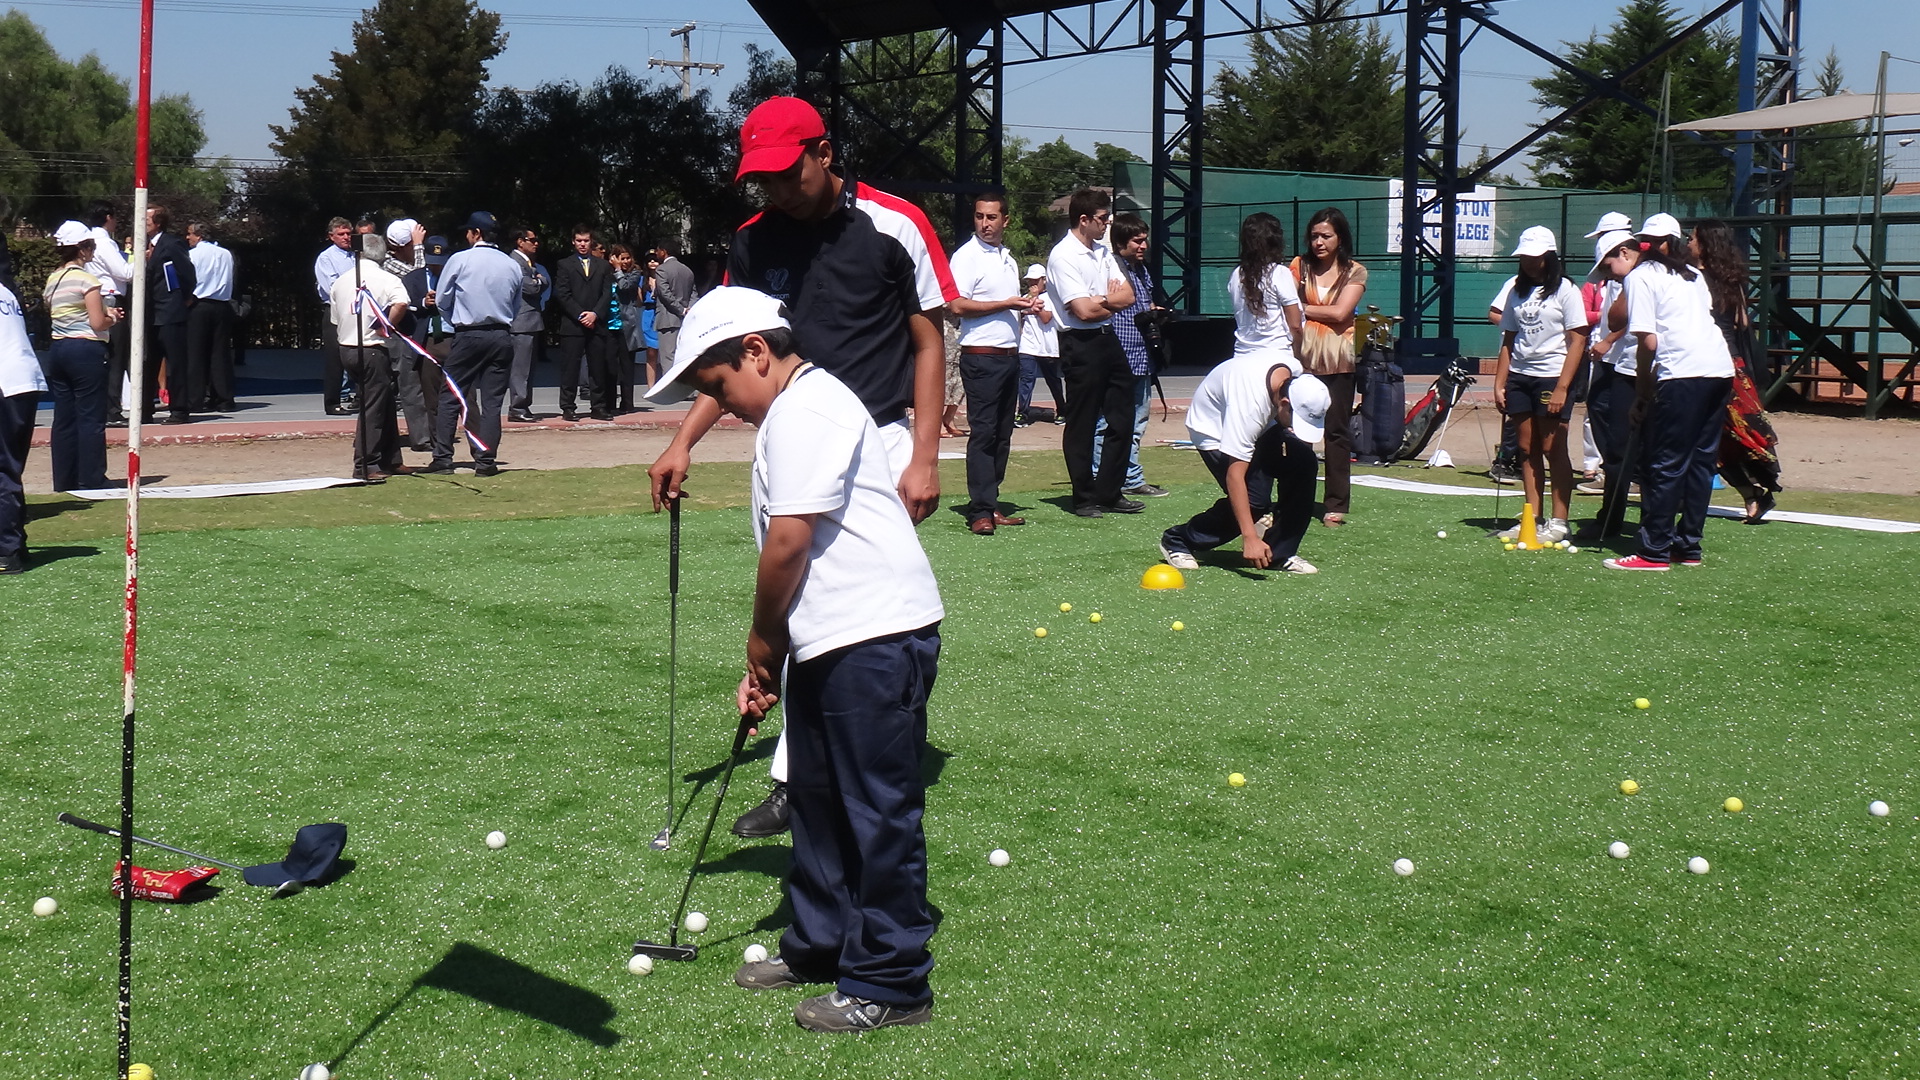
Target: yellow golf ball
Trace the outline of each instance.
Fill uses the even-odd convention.
[[[1036,638],[1045,638],[1048,632],[1045,627],[1036,627],[1033,632]]]
[[[1184,631],[1184,623],[1177,620],[1171,624],[1171,629],[1174,631]]]
[[[1504,550],[1508,551],[1512,551],[1516,550],[1516,544],[1509,542],[1503,544]]]
[[[1637,782],[1631,779],[1625,779],[1619,783],[1619,791],[1625,795],[1633,795],[1639,792],[1640,786]]]
[[[1744,803],[1739,797],[1729,797],[1723,804],[1724,809],[1730,813],[1738,813],[1744,810]]]
[[[1236,788],[1245,786],[1246,782],[1244,775],[1238,772],[1234,772],[1229,775],[1226,782],[1231,786]]]
[[[1102,621],[1101,613],[1095,612],[1089,615],[1088,622],[1097,624]]]
[[[1650,700],[1644,697],[1639,697],[1634,700],[1634,707],[1638,709],[1645,710],[1650,708],[1651,704]]]
[[[1064,602],[1059,605],[1059,611],[1063,613],[1071,612],[1073,604]]]
[[[126,1080],[154,1080],[154,1073],[151,1067],[143,1063],[134,1063],[129,1066],[126,1076]]]

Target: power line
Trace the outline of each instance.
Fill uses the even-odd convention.
[[[332,20],[361,17],[366,11],[362,7],[237,2],[233,0],[166,0],[167,11],[290,18],[312,18]],[[539,13],[494,12],[505,22],[542,26],[584,26],[641,29],[670,29],[680,24],[674,20],[637,18],[624,16],[591,16]],[[80,7],[131,10],[140,8],[140,0],[9,0],[9,6],[25,6],[71,8]],[[702,23],[703,28],[712,28],[715,32],[764,39],[770,36],[764,28],[745,23]]]

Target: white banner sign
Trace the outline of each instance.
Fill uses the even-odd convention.
[[[1455,250],[1458,257],[1497,257],[1503,254],[1496,248],[1496,189],[1479,185],[1472,193],[1455,196]],[[1400,205],[1405,183],[1398,179],[1389,179],[1390,209],[1387,226],[1386,252],[1393,253],[1401,252],[1402,224]],[[1428,242],[1437,250],[1441,242],[1441,207],[1437,203],[1424,212],[1424,230]],[[1423,202],[1434,197],[1433,189],[1421,188],[1420,197]]]

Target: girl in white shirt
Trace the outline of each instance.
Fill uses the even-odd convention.
[[[1299,353],[1303,322],[1297,286],[1285,262],[1284,228],[1275,216],[1262,212],[1245,217],[1240,230],[1239,264],[1230,274],[1228,286],[1235,317],[1235,357],[1268,352],[1298,375],[1302,370]]]
[[[1588,321],[1579,289],[1565,277],[1556,239],[1549,229],[1537,226],[1525,230],[1514,253],[1520,262],[1514,288],[1501,316],[1502,344],[1495,374],[1494,395],[1497,409],[1516,418],[1523,489],[1526,501],[1538,510],[1545,505],[1545,471],[1550,463],[1552,472],[1551,511],[1537,533],[1540,542],[1552,544],[1568,537],[1567,517],[1575,478],[1566,442],[1573,402],[1571,384],[1585,355]],[[1501,536],[1518,537],[1518,525]]]

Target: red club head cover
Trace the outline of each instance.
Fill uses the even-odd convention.
[[[132,892],[135,899],[160,902],[179,902],[186,891],[212,878],[221,871],[216,867],[193,866],[174,871],[157,871],[134,866],[132,870]],[[109,888],[115,897],[122,895],[126,885],[121,871],[124,865],[117,862]]]

